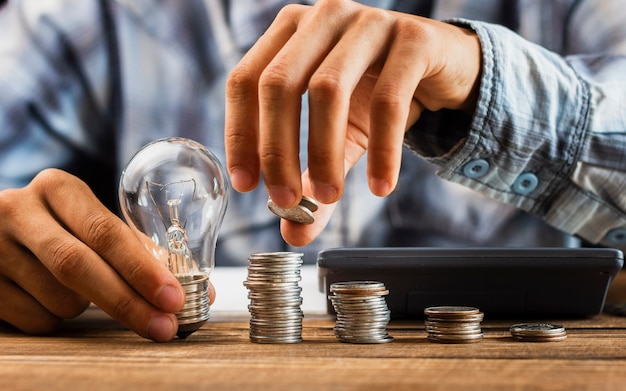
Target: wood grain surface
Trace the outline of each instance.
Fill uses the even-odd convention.
[[[66,323],[58,335],[43,337],[26,336],[5,325],[0,326],[0,390],[335,390],[366,390],[373,389],[408,390],[626,390],[626,317],[604,314],[585,319],[490,319],[487,314],[482,324],[485,339],[475,344],[439,344],[428,341],[422,320],[393,321],[388,328],[394,342],[377,345],[361,345],[338,342],[333,333],[334,320],[326,314],[306,315],[303,324],[303,342],[295,344],[255,344],[248,340],[248,314],[214,313],[208,323],[188,339],[159,344],[141,338],[120,326],[95,307],[90,307],[83,315]],[[522,320],[559,323],[566,327],[568,337],[564,342],[541,343],[524,343],[512,339],[507,327]],[[626,276],[622,272],[611,288],[606,302],[626,302]]]

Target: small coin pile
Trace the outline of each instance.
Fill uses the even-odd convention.
[[[292,208],[281,208],[274,204],[270,197],[267,202],[267,208],[278,217],[300,224],[312,224],[315,220],[314,213],[319,207],[318,203],[313,199],[304,195],[299,203],[299,204]]]
[[[391,312],[388,308],[385,297],[389,292],[383,283],[375,281],[350,281],[348,282],[336,282],[331,284],[329,298],[336,313],[336,323],[334,329],[336,337],[343,342],[362,344],[386,343],[394,340],[387,332],[387,326],[391,317]]]
[[[296,343],[302,341],[302,323],[303,313],[301,309],[302,299],[301,295],[302,289],[299,285],[301,278],[300,272],[303,254],[292,252],[253,253],[248,259],[248,275],[244,285],[248,290],[250,320],[250,341],[260,343]]]
[[[524,342],[553,342],[562,341],[567,338],[566,330],[562,325],[558,325],[546,323],[523,323],[510,326],[510,330],[511,334],[514,339]]]
[[[463,306],[436,306],[427,308],[423,311],[427,317],[425,321],[425,325],[429,340],[434,342],[443,343],[473,343],[482,341],[483,335],[480,324],[482,322],[484,315],[478,308]]]

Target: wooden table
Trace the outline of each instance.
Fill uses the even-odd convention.
[[[622,390],[626,390],[626,317],[602,314],[589,319],[535,319],[564,324],[569,337],[563,342],[541,343],[523,343],[512,339],[508,331],[510,324],[533,319],[485,319],[482,324],[485,337],[481,342],[473,344],[437,344],[427,340],[422,321],[391,322],[388,332],[396,338],[391,344],[359,345],[338,342],[333,333],[333,319],[326,315],[306,315],[303,324],[303,342],[296,344],[254,344],[248,340],[248,315],[217,312],[203,328],[187,339],[160,344],[143,339],[121,327],[96,308],[92,307],[77,319],[68,322],[62,332],[52,337],[28,337],[4,327],[0,331],[0,390],[240,390],[336,390],[397,389],[416,390]],[[609,302],[626,301],[626,275],[620,275],[609,294]]]

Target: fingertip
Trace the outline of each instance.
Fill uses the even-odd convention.
[[[145,334],[148,338],[156,342],[166,342],[174,338],[178,329],[178,323],[175,316],[170,314],[158,314],[151,319]]]
[[[230,170],[230,177],[231,183],[234,189],[241,192],[246,192],[252,190],[256,185],[256,181],[253,176],[249,171],[242,168],[234,168]]]
[[[317,181],[312,181],[311,184],[313,194],[315,199],[325,204],[333,203],[337,201],[339,197],[339,191],[335,186]]]
[[[292,207],[296,205],[298,201],[294,192],[290,189],[286,187],[280,186],[268,186],[268,192],[272,200],[277,206],[282,207]]]
[[[382,197],[389,195],[393,189],[394,185],[391,181],[385,179],[369,178],[368,182],[370,190],[373,194],[377,196]]]
[[[174,313],[180,310],[184,306],[185,300],[185,295],[183,291],[178,287],[171,285],[164,285],[159,291],[156,296],[156,301],[155,303],[159,309],[169,313]]]
[[[311,225],[304,225],[288,221],[283,219],[280,224],[281,235],[285,241],[285,242],[294,247],[302,247],[311,243],[319,233],[321,230],[315,227],[315,223]]]
[[[209,305],[212,305],[214,302],[216,297],[216,293],[214,285],[209,281],[208,291],[209,293]]]

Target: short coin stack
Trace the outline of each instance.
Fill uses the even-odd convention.
[[[338,282],[330,284],[330,293],[329,297],[337,315],[334,331],[337,338],[343,342],[364,344],[385,343],[392,341],[393,337],[389,336],[387,332],[387,326],[391,316],[391,312],[388,308],[384,297],[389,293],[383,282],[373,281],[350,281],[348,282]]]
[[[299,285],[301,278],[300,272],[303,254],[292,252],[253,253],[249,258],[248,275],[243,285],[248,288],[250,303],[248,308],[251,315],[250,322],[250,341],[260,343],[296,343],[302,341],[302,323],[303,313],[301,309],[302,299],[301,295],[302,289]]]
[[[434,342],[443,343],[475,343],[483,339],[483,335],[480,324],[482,322],[484,315],[478,308],[463,306],[436,306],[427,308],[423,311],[427,317],[425,324],[429,340]]]
[[[566,332],[564,326],[545,323],[523,323],[519,324],[516,324],[510,327],[511,336],[515,339],[524,342],[553,342],[562,341],[567,338]]]

